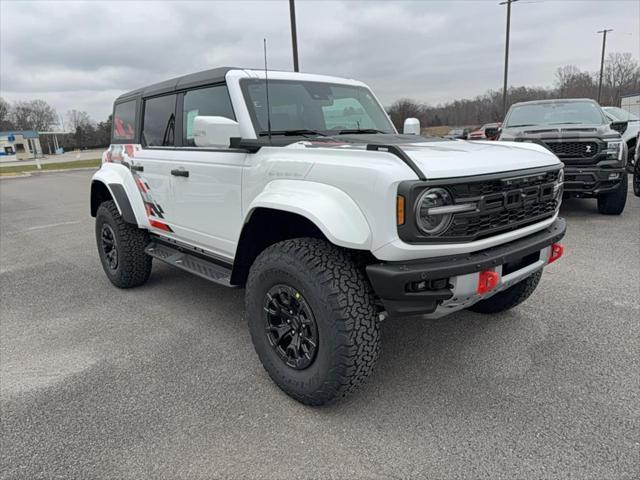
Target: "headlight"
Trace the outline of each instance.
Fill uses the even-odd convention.
[[[429,235],[438,235],[448,228],[452,218],[452,213],[442,212],[442,207],[453,205],[453,200],[448,191],[442,188],[431,188],[424,191],[420,196],[416,205],[416,219],[418,227],[425,233]]]
[[[609,159],[622,160],[623,156],[623,141],[611,141],[607,143],[607,149],[606,151],[608,160]]]

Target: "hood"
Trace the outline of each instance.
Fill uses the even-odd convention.
[[[620,134],[614,130],[612,130],[609,124],[596,124],[592,125],[586,124],[565,124],[563,125],[543,125],[509,128],[503,128],[500,138],[502,140],[529,139],[536,139],[540,140],[551,139],[555,140],[560,139],[578,139],[616,137]]]
[[[541,145],[526,143],[485,141],[448,140],[437,138],[428,138],[405,135],[355,135],[326,138],[318,142],[303,142],[307,147],[316,148],[365,149],[367,144],[394,144],[401,148],[419,168],[427,179],[435,179],[470,176],[542,167],[560,164],[556,156]]]
[[[473,141],[473,142],[460,140],[430,144],[426,143],[403,145],[402,148],[419,167],[428,179],[445,178],[478,175],[549,166],[560,163],[556,156],[541,146],[533,144],[526,144],[510,142]]]

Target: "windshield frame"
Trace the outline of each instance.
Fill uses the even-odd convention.
[[[379,110],[380,118],[384,120],[387,128],[376,128],[381,126],[379,125],[375,128],[383,131],[383,134],[397,134],[395,127],[384,108],[370,89],[363,85],[356,85],[349,83],[288,78],[269,78],[268,82],[271,90],[271,84],[278,84],[289,83],[296,85],[310,83],[360,90],[364,93],[368,94],[374,107]],[[239,81],[240,92],[252,125],[256,138],[266,135],[266,129],[263,129],[258,119],[258,115],[254,107],[248,88],[251,84],[261,83],[266,85],[265,79],[251,78],[241,78]],[[298,135],[303,137],[328,136],[339,136],[342,129],[309,129],[318,132],[317,134],[309,133],[302,133]],[[304,130],[308,128],[303,125],[301,125],[296,128],[285,130],[288,131]],[[272,131],[280,131],[280,135],[284,130],[274,127],[273,121],[271,127]],[[367,133],[370,128],[363,126],[361,129]],[[350,130],[348,127],[343,130]],[[271,116],[273,114],[271,106]]]
[[[515,125],[510,125],[510,120],[516,110],[517,109],[531,107],[535,107],[543,105],[566,105],[585,104],[594,105],[600,113],[601,121],[598,125],[602,125],[610,123],[604,111],[596,102],[588,100],[579,101],[571,100],[564,101],[559,99],[558,101],[548,102],[538,102],[526,103],[512,106],[509,111],[504,121],[502,126],[504,129],[524,127],[527,126],[539,126],[552,127],[558,125],[569,125],[575,122],[566,122],[558,123],[554,122],[550,123],[530,123],[528,122],[523,125],[519,123]],[[595,124],[590,122],[577,122],[574,124]]]

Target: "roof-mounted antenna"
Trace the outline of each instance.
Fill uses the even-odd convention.
[[[270,114],[269,91],[268,81],[267,64],[267,42],[265,37],[264,40],[264,62],[265,80],[267,112],[267,126],[269,142],[271,143],[271,127]]]

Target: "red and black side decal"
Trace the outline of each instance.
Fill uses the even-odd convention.
[[[166,232],[173,232],[173,230],[164,220],[164,211],[160,205],[155,201],[151,193],[149,184],[141,177],[139,173],[132,168],[133,160],[136,150],[140,148],[138,145],[130,144],[124,144],[122,145],[112,145],[114,152],[108,151],[112,154],[108,156],[110,161],[121,163],[129,168],[139,192],[142,198],[146,214],[148,218],[150,226]]]

